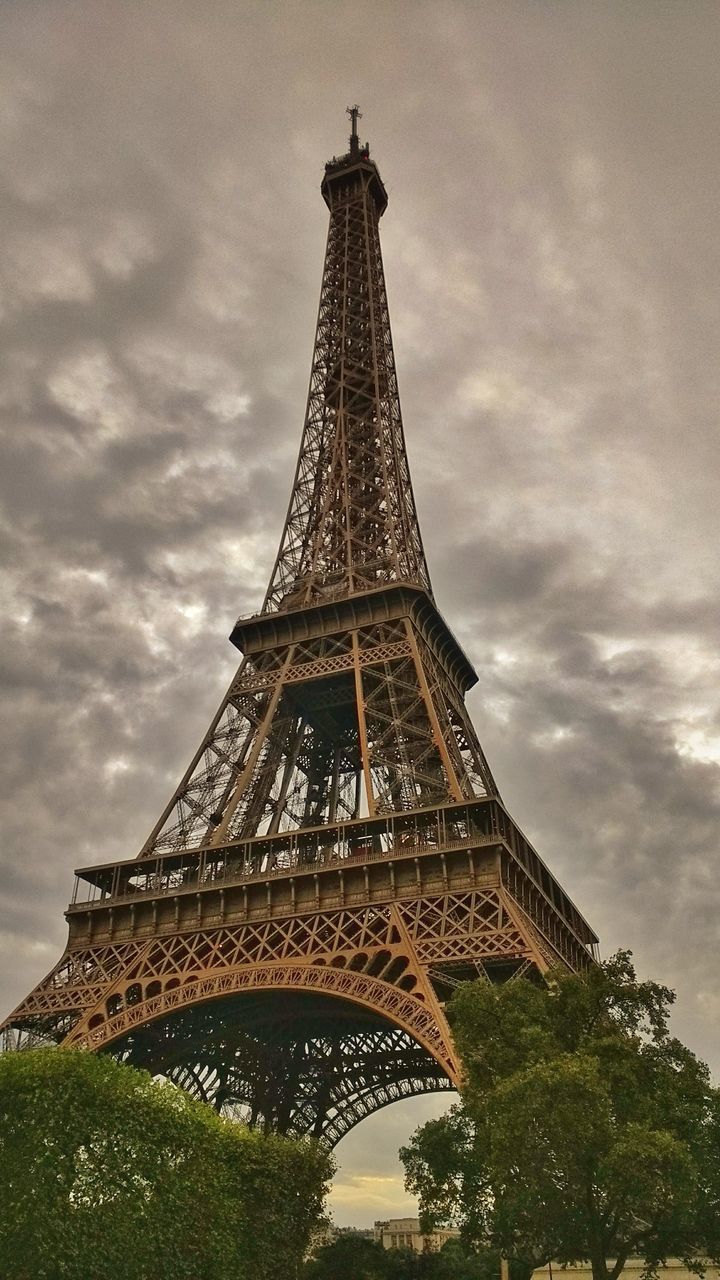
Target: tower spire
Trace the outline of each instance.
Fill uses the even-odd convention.
[[[346,114],[350,116],[351,122],[350,151],[351,157],[355,159],[359,153],[359,140],[357,130],[357,121],[363,117],[359,107],[356,103],[354,106],[346,108]]]
[[[414,584],[430,592],[430,581],[421,538],[404,438],[379,235],[379,220],[387,206],[387,195],[377,167],[365,148],[359,148],[357,132],[358,106],[347,108],[352,121],[351,152],[326,164],[321,191],[331,213],[304,430],[285,528],[263,610],[281,611],[402,581]]]

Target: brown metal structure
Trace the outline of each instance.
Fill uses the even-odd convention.
[[[316,1136],[332,1145],[365,1115],[401,1097],[455,1086],[459,1074],[443,1006],[456,983],[472,976],[497,981],[541,974],[554,963],[577,969],[591,962],[597,938],[504,809],[463,702],[478,677],[435,606],[418,524],[403,435],[378,229],[388,199],[376,165],[358,140],[354,107],[349,152],[326,165],[322,188],[330,220],[307,412],[286,524],[262,611],[237,623],[230,638],[245,657],[190,767],[137,859],[79,870],[69,915],[69,946],[57,966],[5,1022],[6,1045],[14,1047],[43,1040],[107,1051],[166,1075],[221,1109],[269,1129]]]

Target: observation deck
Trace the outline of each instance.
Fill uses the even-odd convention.
[[[76,944],[153,934],[163,927],[173,930],[252,919],[267,919],[365,902],[382,902],[481,884],[506,884],[553,949],[567,959],[596,958],[597,936],[495,796],[474,801],[261,836],[163,854],[153,858],[97,865],[78,870],[68,918]]]

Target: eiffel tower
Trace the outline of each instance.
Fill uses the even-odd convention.
[[[265,601],[259,613],[238,620],[230,638],[244,658],[184,777],[136,859],[80,869],[67,915],[70,941],[59,963],[3,1024],[6,1048],[48,1041],[105,1052],[164,1075],[222,1111],[270,1131],[313,1135],[330,1147],[364,1117],[396,1099],[457,1087],[460,1070],[443,1008],[455,985],[472,977],[495,982],[539,977],[554,964],[577,970],[593,961],[597,938],[505,809],[465,708],[463,697],[478,677],[435,605],[419,528],[404,441],[379,237],[387,195],[376,164],[357,136],[358,109],[352,107],[349,152],[327,163],[321,187],[330,220],[306,415],[288,513]]]

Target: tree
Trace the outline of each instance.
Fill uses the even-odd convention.
[[[489,1249],[475,1250],[463,1239],[450,1238],[438,1253],[432,1256],[433,1263],[432,1280],[499,1280],[501,1263],[499,1252]]]
[[[416,1253],[411,1249],[385,1249],[382,1245],[358,1235],[351,1234],[342,1236],[318,1250],[314,1259],[305,1264],[302,1280],[415,1280],[497,1280],[500,1268],[499,1254],[485,1252],[478,1254],[467,1244],[458,1240],[449,1240],[439,1252]]]
[[[214,1111],[171,1085],[153,1081],[148,1074],[120,1064],[108,1057],[77,1051],[49,1049],[4,1054],[0,1059],[0,1252],[3,1274],[18,1280],[166,1280],[279,1280],[296,1275],[311,1229],[319,1213],[331,1168],[328,1156],[312,1144],[262,1136],[218,1117]]]
[[[346,1233],[319,1249],[314,1258],[306,1263],[302,1274],[304,1280],[368,1280],[413,1280],[417,1276],[416,1255],[409,1250],[387,1250],[379,1243],[355,1233]]]
[[[638,983],[628,951],[580,974],[555,971],[544,985],[516,981],[498,988],[476,982],[459,987],[448,1012],[465,1073],[460,1102],[447,1116],[422,1127],[402,1152],[408,1188],[418,1193],[425,1227],[456,1219],[468,1241],[498,1249],[527,1272],[551,1259],[566,1263],[589,1259],[595,1280],[616,1280],[629,1256],[644,1256],[650,1272],[673,1254],[695,1269],[720,1253],[720,1101],[705,1065],[668,1033],[667,1020],[674,993],[653,982]]]

